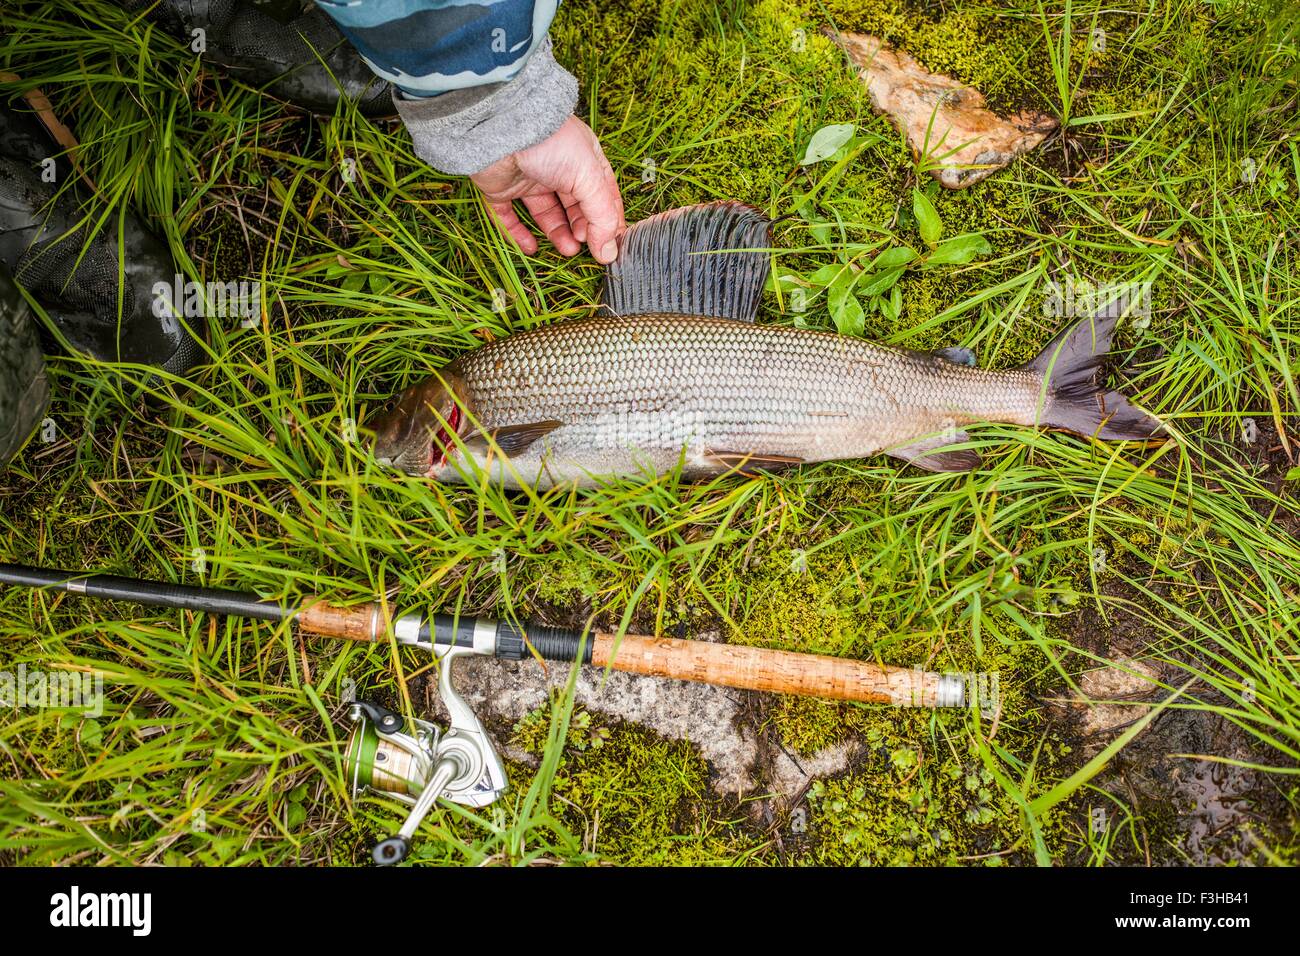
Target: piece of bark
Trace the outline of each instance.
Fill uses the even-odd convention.
[[[887,115],[896,128],[905,134],[914,153],[923,159],[932,174],[947,189],[960,189],[982,180],[1041,143],[1058,126],[1056,119],[1043,112],[1025,110],[1005,120],[988,109],[982,93],[947,76],[931,73],[905,52],[893,50],[874,35],[826,31],[843,48],[860,74],[876,110]]]

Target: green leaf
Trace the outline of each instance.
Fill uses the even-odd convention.
[[[829,303],[833,303],[841,299],[851,291],[859,276],[852,270],[848,268],[841,268],[832,281],[830,282],[827,290]]]
[[[921,237],[929,245],[933,247],[942,238],[943,228],[942,222],[930,200],[918,189],[914,188],[912,208]]]
[[[800,161],[800,166],[807,166],[829,159],[852,139],[857,129],[851,124],[833,124],[824,126],[815,132],[807,144],[803,157]]]
[[[864,280],[859,290],[860,294],[867,297],[882,295],[894,287],[906,269],[897,268],[871,275]]]
[[[1300,480],[1300,467],[1296,467],[1289,470],[1285,476],[1286,481]]]
[[[979,233],[968,233],[948,239],[936,247],[926,260],[927,265],[945,265],[964,264],[970,262],[978,255],[988,255],[992,250],[986,239]]]
[[[877,255],[872,262],[872,271],[878,271],[905,266],[914,260],[917,254],[914,250],[906,246],[889,248]]]
[[[801,198],[796,204],[796,214],[806,222],[814,223],[826,221],[816,211],[812,203],[805,198]]]
[[[843,335],[862,337],[865,330],[865,313],[861,304],[855,296],[850,294],[845,297],[839,310],[834,316],[837,331]]]
[[[873,308],[878,310],[892,323],[897,322],[899,315],[899,310],[895,305],[892,298],[876,297],[873,301]],[[897,286],[895,286],[894,291],[898,291]]]
[[[838,331],[846,335],[861,335],[865,328],[865,315],[861,304],[853,293],[853,287],[858,277],[846,269],[844,275],[832,283],[828,291],[828,308]]]
[[[770,272],[765,283],[765,290],[773,293],[777,291],[787,292],[793,289],[805,286],[807,282],[797,273],[790,272],[782,273]]]
[[[842,276],[853,276],[852,270],[840,265],[831,264],[821,267],[809,276],[807,281],[812,285],[824,287],[834,282]]]

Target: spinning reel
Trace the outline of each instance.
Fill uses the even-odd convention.
[[[391,865],[403,861],[409,853],[412,839],[422,821],[440,798],[464,806],[483,807],[492,804],[509,788],[505,770],[485,728],[451,683],[452,660],[463,653],[476,653],[472,648],[450,647],[440,654],[439,694],[451,717],[445,733],[434,723],[418,719],[407,720],[383,707],[363,701],[353,703],[350,715],[355,724],[343,761],[354,799],[367,790],[388,795],[412,807],[397,833],[377,843],[371,853],[377,865]]]

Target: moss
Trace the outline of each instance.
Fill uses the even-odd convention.
[[[875,750],[866,768],[835,780],[814,782],[809,794],[807,861],[822,865],[952,865],[962,863],[994,864],[1030,861],[1016,799],[1002,790],[974,753],[934,757],[886,732],[872,731],[867,738]],[[1067,830],[1052,819],[1044,830],[1048,851],[1055,855],[1065,850]]]
[[[711,792],[708,766],[691,745],[683,741],[669,741],[635,725],[619,722],[579,707],[574,710],[565,749],[553,782],[554,804],[567,827],[583,836],[584,845],[604,859],[632,865],[695,865],[726,861],[743,849],[757,846],[756,835],[730,817]],[[525,717],[516,727],[515,742],[529,752],[541,754],[551,713],[548,705]]]
[[[806,652],[846,656],[868,652],[872,645],[872,629],[863,627],[854,614],[856,598],[852,585],[852,566],[846,552],[820,552],[810,555],[803,550],[786,548],[771,553],[765,563],[748,577],[747,605],[742,631],[734,641]]]
[[[572,604],[577,597],[594,593],[603,579],[593,562],[566,558],[558,556],[551,556],[543,560],[531,563],[527,566],[525,575],[521,576],[520,583],[531,588],[538,601],[565,606]]]

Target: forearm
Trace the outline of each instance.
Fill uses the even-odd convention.
[[[555,13],[558,0],[487,0],[470,6],[451,0],[317,0],[378,75],[394,83],[394,101],[411,134],[417,155],[436,168],[448,173],[471,174],[510,154],[540,142],[555,132],[572,112],[577,98],[577,81],[554,61],[546,32]]]

